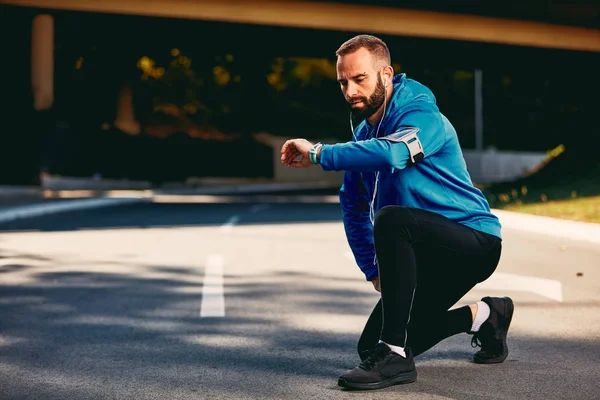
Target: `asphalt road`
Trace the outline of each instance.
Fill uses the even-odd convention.
[[[0,398],[5,399],[501,399],[600,399],[600,248],[593,244],[553,238],[504,229],[504,251],[497,275],[468,293],[458,304],[466,304],[487,295],[511,295],[516,307],[509,337],[510,355],[502,365],[481,366],[473,363],[470,336],[463,334],[450,338],[416,359],[419,376],[416,383],[376,391],[346,392],[336,386],[338,375],[358,362],[354,344],[378,295],[349,257],[338,204],[292,204],[142,203],[66,213],[0,224]]]

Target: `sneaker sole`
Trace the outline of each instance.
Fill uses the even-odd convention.
[[[474,362],[480,364],[489,364],[502,363],[507,357],[509,352],[506,340],[509,327],[511,323],[514,310],[514,304],[511,298],[506,297],[507,300],[504,311],[508,322],[505,327],[502,331],[504,353],[494,358],[482,358],[474,357]]]
[[[415,382],[417,379],[417,371],[416,370],[404,373],[403,373],[387,379],[383,381],[374,383],[361,383],[349,382],[343,379],[338,379],[338,386],[345,388],[352,389],[359,389],[366,390],[379,389],[399,384],[405,384]]]

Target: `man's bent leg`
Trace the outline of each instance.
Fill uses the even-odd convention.
[[[374,226],[374,237],[379,269],[382,297],[381,302],[384,315],[384,320],[381,335],[381,342],[376,344],[369,354],[358,367],[345,372],[338,381],[339,386],[350,388],[367,389],[381,388],[400,383],[415,382],[417,374],[411,349],[406,347],[406,334],[416,288],[416,258],[413,247],[410,241],[411,231],[417,228],[414,219],[408,210],[403,208],[395,208],[392,213],[384,209],[377,214]],[[378,323],[378,317],[374,314],[373,322]]]
[[[381,288],[383,319],[381,338],[387,345],[406,347],[407,331],[415,295],[417,283],[417,260],[412,241],[413,236],[418,229],[418,222],[407,208],[393,207],[395,208],[385,208],[377,214],[374,229],[374,238],[378,263]]]
[[[415,297],[408,330],[407,346],[411,348],[414,356],[420,355],[441,341],[456,334],[469,332],[472,326],[473,318],[470,307],[465,306],[450,310],[453,305],[478,283],[473,280],[473,275],[466,270],[464,274],[444,279],[440,276],[441,285],[428,284],[428,279],[424,278]],[[374,308],[364,328],[357,345],[357,349],[361,360],[365,360],[380,339],[383,320],[382,303],[380,299]],[[453,278],[461,279],[457,283]]]
[[[364,327],[357,344],[357,348],[360,359],[363,361],[369,356],[372,350],[379,341],[380,340],[383,321],[382,303],[380,298],[370,315]]]
[[[411,319],[408,329],[408,346],[412,347],[414,355],[421,354],[445,339],[460,333],[467,333],[471,331],[473,323],[473,314],[470,306],[466,306],[450,309],[467,293],[477,284],[492,275],[496,268],[498,262],[501,249],[500,245],[491,247],[487,252],[482,253],[477,251],[459,252],[441,245],[431,245],[427,243],[422,243],[415,246],[418,260],[418,276],[419,287],[413,308]],[[483,247],[488,248],[484,241]]]
[[[405,215],[384,233],[392,237],[402,235],[414,241],[413,248],[416,259],[418,287],[416,291],[408,332],[409,336],[407,344],[412,348],[414,354],[420,354],[445,338],[461,332],[468,332],[470,328],[470,310],[462,308],[448,311],[453,305],[478,283],[488,278],[496,268],[501,253],[501,241],[493,236],[487,235],[427,211],[394,207],[384,208],[387,213]],[[358,344],[359,354],[363,360],[377,341],[383,324],[383,314],[380,300],[374,309],[364,329]],[[437,321],[435,329],[429,329],[430,321]],[[382,286],[389,280],[381,277]],[[380,213],[377,221],[380,229],[381,223]],[[380,258],[380,270],[383,265]],[[422,226],[416,228],[417,223]]]
[[[473,286],[470,282],[479,282],[489,277],[498,263],[501,247],[500,239],[474,230],[440,215],[426,211],[395,206],[389,206],[380,210],[376,217],[374,229],[375,246],[378,259],[382,298],[381,307],[383,316],[381,340],[360,366],[343,374],[339,382],[341,386],[360,388],[379,388],[398,383],[410,382],[416,379],[412,348],[408,344],[408,332],[415,299],[427,310],[430,302],[444,308],[441,314],[416,312],[420,325],[430,326],[428,338],[421,346],[425,350],[445,336],[466,330],[471,313],[468,307],[446,313],[449,307]],[[437,299],[441,291],[428,291],[432,287],[448,285],[458,280],[461,296],[455,298]],[[460,321],[453,325],[455,318],[442,322],[442,328],[431,323],[437,316],[456,315]],[[471,278],[465,281],[457,279],[467,272]],[[426,255],[419,257],[416,250],[421,247]],[[371,321],[376,324],[379,318],[373,313]],[[446,318],[437,318],[438,323]],[[455,270],[463,271],[456,275]],[[434,256],[428,258],[427,253]]]

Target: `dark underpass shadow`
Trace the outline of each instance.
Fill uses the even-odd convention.
[[[247,203],[157,203],[141,202],[139,203],[57,213],[33,218],[20,219],[8,222],[0,223],[0,231],[68,231],[84,229],[113,229],[132,228],[218,226],[227,223],[232,217],[236,218],[236,225],[263,224],[278,224],[332,222],[341,221],[341,212],[339,204],[331,203],[287,203],[283,204]]]
[[[353,329],[332,332],[313,329],[310,317],[316,311],[338,318],[350,315],[366,319],[374,299],[361,292],[345,289],[327,289],[317,285],[299,286],[294,278],[330,279],[301,273],[274,274],[268,278],[225,276],[226,318],[200,318],[201,285],[198,281],[199,270],[181,266],[146,266],[145,279],[137,275],[83,272],[38,273],[28,282],[0,285],[0,385],[5,399],[124,398],[170,398],[176,394],[187,394],[192,398],[262,399],[267,398],[302,398],[301,389],[348,399],[336,386],[337,376],[359,362],[354,348],[359,332]],[[502,365],[482,366],[473,364],[468,335],[442,343],[416,359],[420,379],[414,384],[383,389],[372,396],[420,395],[427,398],[480,399],[597,399],[599,345],[592,341],[513,336],[510,341],[512,353]],[[290,318],[308,316],[309,320],[296,326],[289,323]]]

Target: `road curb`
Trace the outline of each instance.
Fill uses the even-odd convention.
[[[16,202],[26,200],[43,199],[43,192],[40,188],[36,187],[12,186],[4,186],[0,185],[0,203],[12,202]]]
[[[337,196],[270,195],[265,193],[290,190],[309,189],[320,189],[333,187],[331,182],[286,182],[278,183],[243,184],[211,187],[168,190],[136,191],[129,191],[129,197],[111,197],[110,193],[105,196],[93,196],[85,198],[72,198],[68,201],[18,205],[0,211],[0,223],[63,212],[148,201],[165,202],[246,202],[250,201],[282,203],[290,202],[313,203],[317,202],[334,203],[339,201]],[[511,229],[556,237],[593,243],[600,243],[600,224],[575,221],[521,213],[496,209],[491,210],[499,218],[503,227]],[[243,198],[235,195],[256,193],[262,195]],[[215,195],[228,195],[220,197]]]

